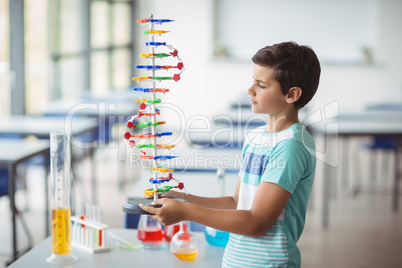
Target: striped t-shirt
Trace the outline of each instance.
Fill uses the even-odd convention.
[[[316,163],[315,152],[315,143],[311,136],[299,122],[280,132],[271,134],[265,132],[266,126],[260,127],[250,132],[245,141],[243,148],[243,161],[239,174],[241,181],[237,210],[250,210],[258,187],[261,181],[274,183],[279,185],[292,194],[285,208],[279,217],[267,232],[260,237],[256,238],[235,234],[230,234],[230,238],[225,251],[221,267],[301,267],[301,261],[300,252],[296,244],[304,228],[306,209],[313,183]]]

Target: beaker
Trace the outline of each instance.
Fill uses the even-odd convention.
[[[227,244],[229,240],[229,233],[216,229],[206,226],[205,231],[204,230],[206,241],[212,245],[221,247],[225,247]]]
[[[192,260],[198,255],[199,247],[199,242],[197,237],[189,232],[186,227],[190,226],[183,221],[180,224],[180,231],[173,236],[170,243],[170,250],[178,259],[183,260]]]
[[[204,233],[205,233],[205,237],[208,243],[215,246],[224,247],[226,246],[229,240],[229,233],[216,229],[206,226]],[[225,169],[221,166],[217,169],[218,187],[218,196],[224,196],[225,190]]]
[[[76,262],[77,258],[71,254],[71,217],[70,202],[71,198],[70,193],[71,182],[70,177],[71,154],[70,143],[70,134],[62,131],[52,131],[50,136],[51,180],[51,200],[52,216],[51,220],[52,232],[52,255],[47,260],[48,262],[56,264],[68,264]]]
[[[163,249],[167,247],[167,244],[164,238],[162,227],[161,223],[153,219],[147,215],[141,215],[137,229],[138,229],[137,238],[142,241],[143,247],[145,249],[150,249],[154,250],[159,249]]]

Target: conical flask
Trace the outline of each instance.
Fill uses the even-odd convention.
[[[141,215],[138,226],[138,231],[137,235],[139,240],[142,242],[144,249],[149,249],[154,250],[159,249],[163,249],[167,247],[167,244],[164,238],[162,227],[161,223],[153,219],[147,215]]]
[[[192,260],[198,255],[199,247],[199,241],[197,237],[193,234],[189,232],[187,226],[190,226],[183,221],[180,224],[180,231],[175,234],[172,238],[170,244],[170,250],[175,256],[181,260]]]
[[[70,139],[69,134],[61,131],[53,131],[50,136],[51,177],[51,200],[52,216],[51,220],[52,232],[52,255],[47,260],[47,262],[58,264],[68,264],[76,262],[77,258],[71,254],[71,216],[70,203],[71,199],[70,192],[71,183],[70,176],[71,155],[70,146]]]

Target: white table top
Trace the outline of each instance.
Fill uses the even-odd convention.
[[[32,141],[20,139],[0,139],[0,163],[5,164],[15,164],[19,162],[23,161],[33,156],[44,152],[50,148],[49,141],[47,140],[36,140]]]
[[[209,267],[207,268],[221,267],[221,261],[223,256],[224,248],[210,245],[206,241],[203,233],[197,232],[193,233],[199,238],[200,243],[199,254],[193,261],[183,261],[178,259],[170,252],[169,247],[165,249],[156,251],[143,249],[129,250],[120,249],[116,247],[116,239],[107,234],[106,244],[111,248],[111,252],[93,254],[79,248],[72,246],[72,254],[79,259],[76,263],[69,265],[55,265],[46,262],[46,259],[52,254],[51,243],[51,237],[47,238],[42,242],[24,255],[11,265],[10,268],[25,267],[48,267],[89,268],[94,267],[98,268],[123,267],[144,267],[151,268],[155,267],[160,268],[200,267]],[[126,240],[135,242],[137,231],[133,229],[107,229],[106,234],[110,232]]]
[[[0,118],[0,133],[12,134],[29,135],[33,135],[37,136],[41,138],[50,138],[50,132],[54,130],[62,130],[70,128],[73,135],[81,134],[97,127],[98,123],[96,119],[82,118],[74,118],[70,120],[57,118],[48,117],[28,116],[5,116]]]
[[[48,115],[64,115],[74,110],[75,114],[83,116],[93,117],[110,116],[127,116],[136,114],[138,110],[138,104],[134,100],[136,99],[133,93],[132,102],[124,102],[105,100],[101,98],[97,99],[75,100],[57,100],[47,104],[43,110],[43,114]]]
[[[395,136],[402,135],[402,112],[372,111],[365,111],[363,112],[356,112],[342,113],[335,117],[331,117],[330,119],[314,120],[306,124],[313,132],[318,134],[343,135],[386,135]]]

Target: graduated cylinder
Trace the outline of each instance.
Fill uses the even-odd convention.
[[[75,257],[71,255],[71,232],[70,189],[71,181],[70,177],[71,167],[71,161],[70,134],[59,131],[52,131],[50,138],[51,174],[51,199],[52,217],[51,221],[52,231],[52,256],[46,261],[53,263],[71,263],[76,261]]]

